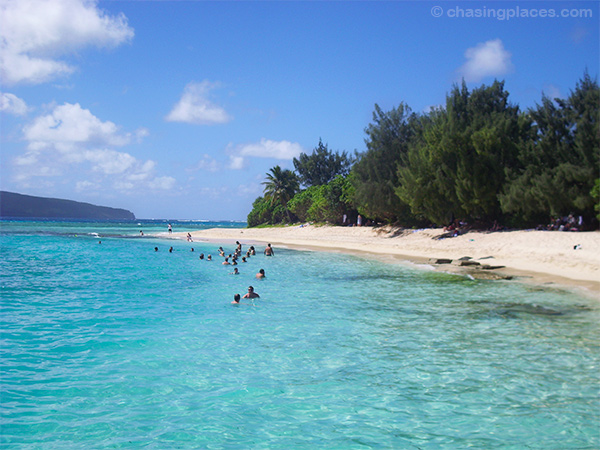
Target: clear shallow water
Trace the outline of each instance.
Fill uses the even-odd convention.
[[[238,266],[241,275],[229,275],[233,268],[197,258],[200,252],[216,256],[218,244],[154,239],[147,236],[152,231],[165,232],[165,223],[142,225],[147,237],[139,237],[139,222],[118,224],[3,222],[1,232],[1,412],[0,445],[5,448],[28,449],[118,448],[181,449],[213,448],[234,449],[316,448],[339,449],[387,448],[400,449],[595,449],[600,446],[598,389],[600,355],[598,329],[600,309],[595,302],[569,293],[502,282],[483,282],[338,254],[293,251],[277,248],[273,259],[259,255]],[[244,293],[250,283],[262,297],[253,304],[230,305],[234,292]],[[173,226],[177,232],[216,224],[189,223]],[[265,268],[267,280],[253,279],[259,268]]]

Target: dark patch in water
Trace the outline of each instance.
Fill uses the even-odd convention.
[[[563,313],[554,309],[549,308],[534,304],[529,304],[511,303],[509,304],[503,305],[503,308],[499,309],[497,313],[504,315],[508,315],[512,313],[523,313],[537,315],[552,316],[563,315]]]

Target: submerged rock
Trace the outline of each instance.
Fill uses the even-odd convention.
[[[510,280],[514,277],[511,276],[482,270],[480,271],[472,271],[468,272],[474,279],[481,280]]]

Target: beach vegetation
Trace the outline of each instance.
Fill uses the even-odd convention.
[[[353,210],[352,205],[349,200],[349,192],[352,188],[348,177],[338,175],[328,183],[320,186],[312,186],[297,194],[288,204],[290,211],[302,222],[327,222],[337,224],[342,224],[344,213],[348,217]]]
[[[589,218],[595,216],[594,209],[598,202],[593,196],[593,188],[598,179],[600,144],[599,112],[600,92],[597,82],[586,73],[566,100],[543,97],[541,103],[527,112],[531,122],[532,132],[520,148],[518,164],[509,174],[509,179],[504,191],[499,197],[504,211],[513,214],[525,223],[535,223],[552,216],[559,216],[569,214],[580,215]]]
[[[500,218],[502,214],[497,194],[504,186],[506,169],[514,166],[522,133],[519,121],[519,109],[508,102],[508,93],[504,88],[504,83],[496,81],[490,86],[482,86],[469,92],[464,81],[461,86],[455,85],[446,99],[446,106],[430,113],[426,120],[422,120],[421,132],[412,139],[402,163],[398,164],[397,175],[398,183],[395,191],[399,198],[409,205],[413,214],[421,214],[434,223],[447,224],[456,217],[487,222]]]
[[[270,169],[266,176],[266,181],[262,183],[265,186],[264,191],[264,198],[270,203],[271,215],[270,223],[278,223],[286,220],[290,222],[294,219],[287,207],[289,201],[299,190],[299,181],[297,175],[289,169],[283,169],[278,165]]]
[[[337,175],[346,175],[348,174],[353,161],[346,151],[340,152],[333,152],[328,148],[327,144],[323,144],[322,139],[319,139],[319,143],[313,150],[312,154],[301,153],[298,158],[293,158],[293,163],[300,182],[307,187],[325,185],[334,179]]]
[[[419,132],[420,122],[418,117],[406,104],[402,103],[397,107],[385,112],[376,103],[373,115],[373,121],[365,130],[367,137],[365,141],[367,148],[366,152],[358,154],[356,163],[352,167],[352,180],[354,188],[354,202],[360,214],[367,217],[388,222],[403,221],[408,221],[412,219],[410,208],[396,193],[399,182],[397,172],[398,165],[403,164],[411,141]]]
[[[501,224],[513,227],[547,226],[557,218],[578,217],[579,229],[597,228],[600,217],[600,111],[600,90],[597,82],[586,72],[566,99],[542,97],[541,103],[524,111],[511,102],[503,80],[469,90],[465,82],[453,86],[444,104],[417,115],[404,102],[386,112],[375,103],[372,121],[365,129],[367,150],[350,159],[345,152],[335,155],[321,139],[311,155],[302,154],[294,162],[297,173],[275,166],[266,176],[264,197],[257,199],[248,218],[249,225],[298,221],[325,222],[340,224],[354,224],[359,213],[365,222],[388,223],[409,227],[429,225],[446,226],[458,219],[481,228]]]
[[[595,204],[594,208],[596,213],[596,219],[600,221],[600,178],[598,178],[595,182],[594,186],[591,192],[591,195],[594,200]]]
[[[268,198],[271,202],[280,204],[285,206],[290,199],[299,191],[299,180],[295,173],[288,169],[283,169],[278,165],[270,169],[270,173],[266,173],[266,181],[262,183],[265,187],[264,190],[265,198]]]

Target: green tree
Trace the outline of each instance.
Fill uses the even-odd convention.
[[[406,104],[402,103],[397,107],[385,113],[376,103],[372,123],[368,125],[365,131],[367,135],[366,143],[367,151],[357,156],[358,160],[352,168],[352,180],[354,188],[354,202],[359,212],[368,217],[384,220],[390,222],[398,220],[409,222],[412,217],[408,206],[397,196],[395,191],[399,183],[397,172],[398,165],[402,163],[408,149],[409,143],[417,131],[419,123],[418,118]]]
[[[509,180],[500,198],[503,210],[521,217],[526,224],[547,221],[551,215],[565,215],[572,213],[584,216],[587,220],[594,219],[596,202],[592,193],[598,176],[600,145],[599,113],[600,93],[597,81],[592,80],[586,72],[566,100],[543,98],[541,105],[529,110],[529,116],[533,124],[532,133],[529,140],[522,146],[519,155],[519,165],[509,173]]]
[[[273,217],[273,213],[276,206],[279,206],[279,204],[274,204],[270,199],[260,196],[253,202],[252,209],[247,217],[247,221],[248,227],[253,227],[265,224],[272,223]]]
[[[334,153],[328,149],[327,144],[323,144],[320,138],[318,145],[310,156],[302,152],[298,158],[293,158],[293,163],[301,183],[306,186],[310,186],[323,185],[328,183],[338,175],[346,175],[349,171],[352,164],[352,160],[345,151],[341,153]]]
[[[280,209],[273,210],[282,216],[281,211],[285,211],[285,217],[291,222],[292,218],[287,207],[288,202],[296,193],[299,189],[299,182],[295,173],[288,169],[283,169],[278,165],[270,169],[270,173],[266,173],[266,181],[262,183],[265,187],[264,190],[265,198],[269,199],[272,205],[281,205]],[[279,215],[273,216],[272,223],[282,222],[283,218],[278,221]]]
[[[288,207],[292,213],[296,215],[300,221],[307,221],[328,222],[338,224],[342,224],[343,214],[351,215],[354,211],[348,194],[352,188],[347,177],[339,175],[326,185],[312,186],[295,195],[288,203]]]
[[[262,183],[265,186],[264,191],[265,197],[271,199],[272,202],[277,202],[285,206],[287,203],[295,194],[299,189],[299,183],[296,175],[290,169],[283,169],[278,165],[270,169],[270,173],[266,173],[266,181]]]
[[[472,220],[491,221],[500,217],[501,211],[497,195],[504,185],[506,168],[514,167],[522,134],[518,107],[510,104],[503,82],[496,81],[490,86],[482,86],[469,92],[464,82],[460,86],[455,86],[447,97],[445,108],[432,111],[428,117],[422,119],[422,132],[413,139],[404,164],[399,166],[397,195],[410,205],[413,213],[423,215],[428,219],[438,224],[446,223],[453,217],[462,217]]]

